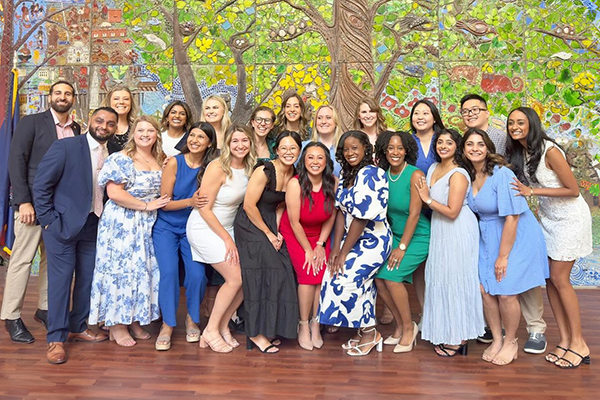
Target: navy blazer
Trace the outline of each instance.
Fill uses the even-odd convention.
[[[86,135],[80,135],[70,138],[54,141],[40,163],[33,185],[33,191],[34,205],[38,220],[44,229],[65,241],[73,239],[81,230],[85,224],[91,209],[93,198],[93,180],[90,151]]]
[[[23,203],[33,203],[32,187],[39,163],[52,144],[57,140],[56,126],[50,108],[44,112],[23,117],[16,127],[11,143],[9,158],[9,174],[13,192],[13,206],[17,207]],[[81,134],[81,130],[80,125],[74,122],[71,127],[76,137]]]

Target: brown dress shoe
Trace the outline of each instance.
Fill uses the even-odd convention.
[[[101,332],[95,333],[89,329],[87,329],[80,333],[69,333],[68,337],[68,341],[81,341],[91,343],[95,343],[104,341],[108,340],[108,336],[105,332]]]
[[[52,342],[48,343],[47,354],[47,359],[49,363],[54,364],[61,364],[67,361],[66,353],[63,342]]]

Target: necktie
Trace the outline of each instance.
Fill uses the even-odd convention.
[[[106,155],[107,149],[103,146],[98,146],[98,152],[96,168],[94,172],[94,212],[99,218],[103,210],[103,203],[104,191],[99,187],[98,183],[98,175],[103,166],[106,159]]]

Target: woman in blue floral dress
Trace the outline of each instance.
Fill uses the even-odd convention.
[[[98,184],[106,187],[109,198],[99,222],[96,261],[91,293],[89,323],[94,324],[102,320],[110,330],[110,338],[122,346],[129,347],[136,344],[134,339],[150,339],[150,334],[141,328],[159,317],[158,294],[159,272],[152,240],[152,228],[157,216],[156,210],[165,206],[171,200],[165,195],[160,197],[161,167],[164,159],[157,121],[151,117],[143,116],[135,120],[130,138],[123,151],[111,155],[106,161],[98,176]]]
[[[374,283],[375,274],[388,257],[391,250],[391,232],[386,218],[388,198],[388,185],[384,170],[373,165],[373,148],[367,135],[360,131],[348,131],[341,137],[335,157],[342,166],[342,176],[336,194],[337,213],[334,240],[329,260],[329,273],[326,273],[322,284],[319,320],[322,324],[355,328],[359,329],[357,335],[342,346],[350,356],[360,356],[368,354],[375,346],[381,352],[382,337],[375,329],[376,324],[375,309],[376,291]]]

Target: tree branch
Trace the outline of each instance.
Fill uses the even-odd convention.
[[[175,29],[175,22],[174,24],[175,18],[173,17],[175,17],[174,13],[172,13],[161,4],[158,5],[158,6],[161,12],[164,16],[168,23],[171,24],[172,29]]]
[[[223,11],[228,7],[232,5],[238,1],[236,0],[230,0],[215,11],[216,15],[217,14]]]
[[[17,90],[20,90],[25,83],[42,67],[51,59],[57,55],[65,51],[66,51],[66,49],[62,49],[54,52],[48,56],[46,56],[42,62],[34,67],[34,68],[25,75],[20,81],[18,85]]]
[[[19,49],[43,23],[50,21],[50,18],[57,14],[64,12],[74,7],[75,6],[69,6],[49,14],[48,14],[42,19],[32,26],[29,31],[14,44],[13,49]]]
[[[324,36],[329,35],[330,31],[333,27],[326,22],[323,17],[317,9],[308,1],[304,0],[308,5],[308,7],[304,7],[296,4],[291,0],[268,0],[261,3],[257,3],[257,7],[259,7],[274,4],[282,3],[282,2],[287,4],[291,7],[301,12],[311,20],[313,24],[313,29]]]
[[[278,37],[272,38],[271,41],[276,43],[280,43],[292,40],[305,34],[309,32],[315,32],[315,30],[311,28],[307,28],[307,29],[295,33],[295,34],[288,36],[280,38]]]
[[[190,36],[189,36],[188,40],[184,45],[184,50],[188,51],[187,50],[194,41],[196,37],[197,37],[201,30],[201,28],[199,28],[195,30],[195,32]]]
[[[261,95],[262,96],[259,103],[258,104],[260,105],[264,103],[268,97],[272,94],[275,89],[276,84],[280,81],[283,76],[284,73],[279,73],[276,78],[272,81],[270,89],[265,90]]]
[[[588,50],[596,55],[600,55],[600,51],[591,46],[598,43],[595,40],[590,46],[586,46],[583,42],[588,39],[586,37],[574,35],[566,34],[558,34],[554,32],[541,29],[535,29],[535,31],[561,39],[571,50],[574,50],[572,46],[567,41],[572,41],[576,42],[584,49]]]

